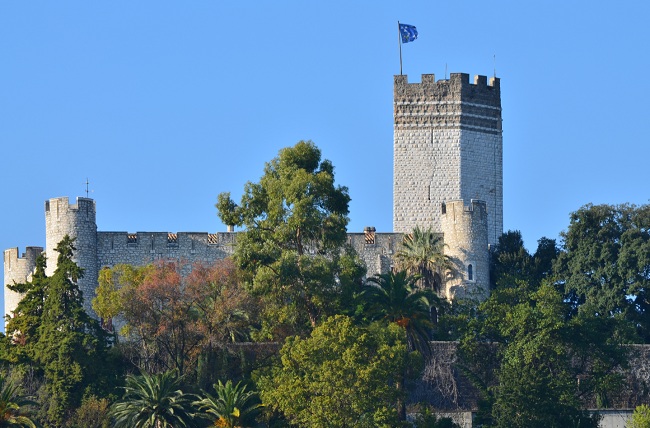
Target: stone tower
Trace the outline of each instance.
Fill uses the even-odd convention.
[[[500,83],[498,78],[491,78],[488,85],[486,76],[475,76],[474,83],[470,83],[468,74],[452,73],[449,80],[440,80],[436,82],[433,74],[422,75],[421,83],[408,83],[406,75],[394,76],[394,199],[393,228],[394,232],[408,233],[417,225],[424,228],[431,226],[434,231],[442,231],[441,219],[443,202],[462,201],[469,205],[472,199],[484,201],[486,205],[488,226],[488,244],[496,244],[503,228],[503,202],[502,133]]]
[[[46,244],[47,266],[46,271],[47,276],[52,276],[56,268],[58,254],[54,249],[66,234],[76,239],[75,244],[76,250],[74,254],[75,261],[84,271],[84,277],[77,282],[84,298],[84,309],[90,314],[94,314],[90,303],[95,294],[98,275],[97,240],[96,210],[95,201],[91,199],[78,197],[75,204],[69,204],[68,197],[52,198],[45,202]]]
[[[8,249],[4,251],[4,281],[5,285],[15,283],[19,284],[31,281],[31,277],[36,267],[36,259],[43,251],[43,247],[26,247],[25,253],[20,256],[17,248]],[[17,306],[23,296],[22,294],[12,291],[5,286],[4,289],[4,297],[5,313],[2,315],[11,315],[11,313]]]
[[[444,202],[440,210],[442,231],[444,235],[445,245],[445,253],[449,258],[454,268],[448,272],[445,282],[445,297],[450,300],[457,298],[475,298],[479,300],[485,300],[489,294],[489,267],[487,207],[485,201],[471,200],[469,204],[465,204],[462,200]]]

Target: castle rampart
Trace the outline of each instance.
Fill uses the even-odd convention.
[[[110,267],[120,264],[128,264],[140,266],[156,262],[160,260],[175,260],[182,264],[200,262],[208,263],[225,258],[233,254],[236,233],[226,232],[212,234],[196,232],[181,232],[177,233],[161,232],[139,232],[135,233],[119,232],[97,232],[98,244],[97,259],[100,267]]]
[[[84,296],[84,307],[90,314],[94,314],[91,308],[91,302],[95,295],[99,269],[122,264],[142,266],[162,260],[175,260],[185,269],[195,263],[209,263],[226,258],[234,253],[237,232],[220,232],[216,233],[196,232],[98,232],[95,222],[96,210],[94,200],[86,198],[77,198],[77,204],[69,204],[68,198],[54,198],[46,201],[45,208],[47,245],[45,251],[50,260],[46,273],[51,277],[56,267],[57,254],[53,249],[66,234],[75,238],[76,251],[74,257],[78,264],[85,269],[85,275],[79,284]],[[374,228],[367,228],[363,233],[349,233],[347,241],[357,252],[366,265],[368,276],[389,271],[392,266],[392,256],[402,238],[402,234],[376,233]],[[5,250],[5,283],[28,281],[34,269],[36,257],[44,251],[42,247],[28,247],[23,259],[18,257],[18,249]],[[10,313],[17,305],[21,297],[18,293],[13,293],[5,287],[5,313]]]
[[[377,233],[374,227],[368,227],[361,233],[348,233],[348,242],[366,264],[368,276],[390,271],[404,233],[411,233],[416,226],[444,234],[445,250],[460,270],[449,278],[446,290],[448,298],[489,287],[488,243],[496,244],[503,228],[502,130],[501,121],[500,80],[477,75],[471,83],[468,74],[452,73],[449,79],[436,81],[433,74],[424,74],[420,83],[409,83],[406,75],[394,76],[394,144],[393,233]],[[93,315],[90,303],[95,295],[99,269],[124,263],[139,266],[162,260],[175,260],[186,266],[199,261],[208,263],[233,255],[236,233],[231,231],[216,234],[193,232],[97,232],[95,200],[79,197],[73,205],[66,196],[45,201],[47,275],[51,276],[56,268],[57,255],[54,249],[66,234],[75,238],[75,260],[86,273],[78,284],[84,296],[84,308]],[[41,250],[32,250],[22,263],[15,250],[5,250],[5,281],[25,282],[34,266],[33,257]],[[13,310],[19,298],[5,288],[6,312]]]

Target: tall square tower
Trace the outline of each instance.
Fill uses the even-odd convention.
[[[394,76],[394,189],[393,228],[394,232],[408,233],[417,225],[421,227],[432,227],[434,231],[442,231],[441,220],[446,202],[461,200],[470,205],[472,199],[486,202],[488,227],[488,244],[496,244],[503,230],[503,150],[500,83],[498,78],[491,78],[488,85],[486,76],[476,76],[471,84],[467,73],[452,73],[449,79],[436,81],[433,74],[422,75],[421,83],[409,83],[406,75]]]

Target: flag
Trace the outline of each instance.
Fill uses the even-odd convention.
[[[406,43],[411,42],[417,39],[418,33],[416,27],[412,25],[404,24],[399,23],[399,29],[402,43]]]

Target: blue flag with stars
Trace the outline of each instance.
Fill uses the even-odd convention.
[[[399,29],[401,37],[402,43],[406,43],[411,42],[417,39],[418,33],[416,27],[412,25],[407,24],[403,24],[399,23]]]

